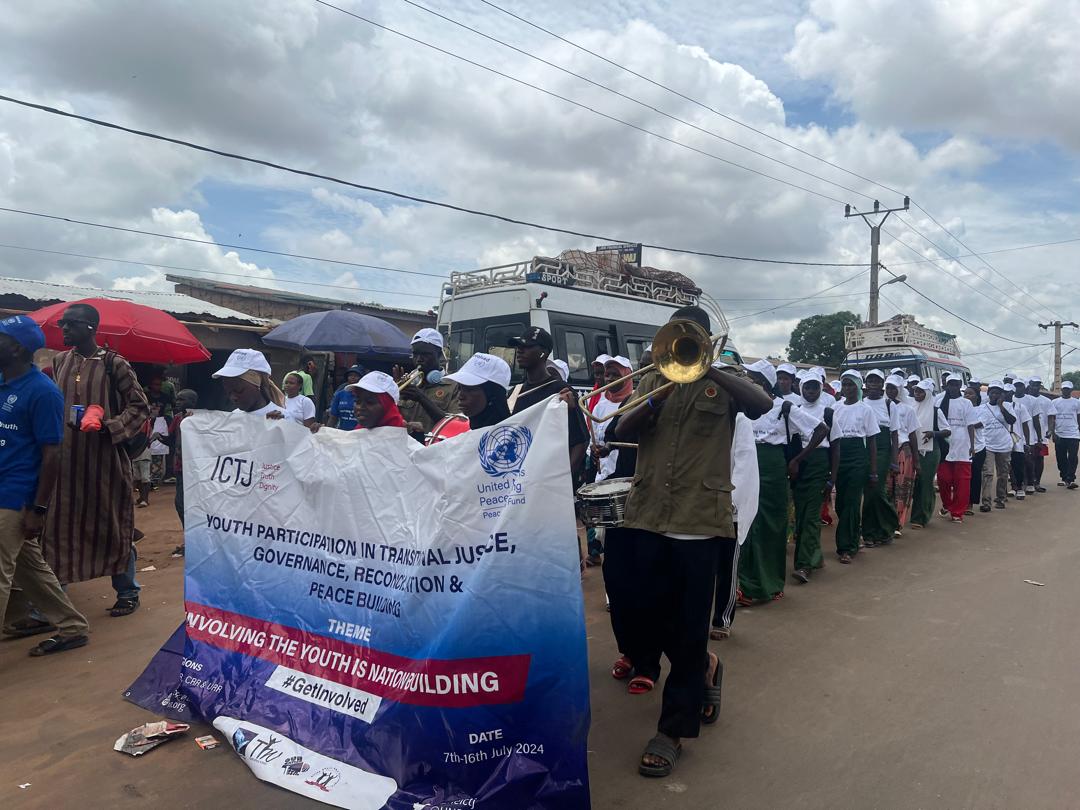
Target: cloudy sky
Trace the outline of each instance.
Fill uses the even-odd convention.
[[[898,205],[905,193],[923,207],[886,223],[881,260],[929,298],[978,326],[969,326],[900,284],[884,289],[882,316],[911,311],[929,325],[956,333],[979,374],[1049,372],[1050,348],[1038,320],[1080,320],[1077,286],[1080,242],[973,257],[968,253],[1080,238],[1080,82],[1080,0],[810,0],[595,0],[591,3],[501,0],[497,4],[686,96],[676,96],[476,0],[337,0],[341,8],[574,101],[575,106],[310,0],[40,0],[9,5],[0,20],[2,93],[316,172],[551,225],[634,241],[743,256],[839,263],[868,260],[868,231],[862,220],[844,220],[842,206]],[[596,243],[500,223],[215,157],[0,103],[0,206],[208,240],[216,244],[187,243],[0,212],[0,275],[123,289],[169,289],[161,264],[219,279],[424,309],[437,302],[440,275]],[[857,273],[859,268],[758,264],[647,250],[646,263],[685,272],[722,303],[744,353],[779,354],[799,317],[842,309],[866,312],[866,275],[803,301]],[[222,242],[432,274],[419,275],[281,258],[221,247]],[[631,97],[624,99],[521,53],[542,58]],[[434,10],[517,48],[507,48],[428,13]],[[19,250],[17,246],[103,257],[93,259]],[[794,300],[792,305],[755,317],[741,317]],[[586,107],[656,134],[651,135],[591,112]],[[1080,368],[1080,350],[1065,365]]]

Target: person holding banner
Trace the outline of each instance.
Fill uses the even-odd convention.
[[[672,667],[665,684],[657,733],[647,744],[637,768],[642,776],[663,777],[670,775],[681,753],[681,739],[698,737],[701,723],[713,724],[719,717],[721,666],[718,657],[708,651],[709,622],[720,555],[734,559],[737,543],[731,497],[731,456],[735,417],[740,410],[753,419],[771,410],[771,397],[736,369],[712,367],[696,382],[661,389],[664,379],[657,373],[646,374],[638,389],[648,399],[622,416],[616,435],[619,440],[638,436],[638,461],[635,480],[626,505],[624,527],[633,531],[637,557],[632,574],[640,608],[628,654],[641,675],[658,678],[660,654],[666,654]],[[705,310],[692,305],[675,311],[671,320],[692,320],[709,332],[712,324]]]
[[[271,370],[269,363],[260,351],[252,349],[237,349],[232,352],[224,366],[211,376],[215,379],[221,379],[224,392],[235,407],[234,412],[244,412],[269,418],[284,418],[285,395],[270,378]]]
[[[492,426],[510,417],[506,396],[511,377],[511,369],[505,361],[494,355],[476,352],[457,372],[447,375],[446,379],[457,384],[460,407],[464,415],[469,418],[471,431]]]
[[[399,396],[399,386],[390,375],[373,370],[361,378],[359,382],[350,387],[356,399],[355,414],[358,424],[357,429],[373,429],[381,427],[407,428],[408,424],[398,408]]]

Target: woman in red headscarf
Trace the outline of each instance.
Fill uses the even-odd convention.
[[[372,429],[382,427],[391,427],[406,428],[407,424],[398,408],[399,388],[390,375],[380,372],[369,372],[354,385],[348,387],[355,395],[354,413],[358,422],[357,429]]]

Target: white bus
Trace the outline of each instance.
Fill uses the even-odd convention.
[[[719,309],[709,301],[701,302],[698,292],[648,277],[613,274],[564,260],[536,257],[529,261],[478,270],[452,273],[449,284],[444,286],[438,313],[438,327],[447,340],[450,369],[455,369],[477,351],[502,356],[514,370],[514,382],[521,380],[521,372],[514,367],[514,350],[506,347],[509,339],[534,326],[547,330],[555,340],[554,359],[564,359],[570,370],[569,383],[582,390],[592,387],[591,362],[599,354],[626,355],[637,368],[646,345],[650,344],[657,329],[680,307],[699,304],[709,311],[715,327],[726,323]],[[737,351],[729,341],[724,352],[730,362],[742,362]]]
[[[945,373],[961,373],[965,381],[971,378],[971,371],[961,360],[959,348],[954,335],[934,330],[917,323],[912,315],[898,315],[882,324],[845,328],[845,348],[847,352],[843,367],[863,372],[876,367],[887,373],[895,366],[904,369],[905,377],[915,373],[921,378],[931,378],[940,388]]]

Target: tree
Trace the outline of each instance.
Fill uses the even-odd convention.
[[[1080,389],[1080,370],[1064,373],[1062,376],[1063,381],[1066,380],[1073,382],[1075,388]]]
[[[799,321],[792,333],[787,351],[789,359],[795,362],[807,363],[835,368],[841,365],[845,356],[844,341],[844,331],[846,326],[859,326],[860,316],[847,310],[835,313],[810,316]]]

